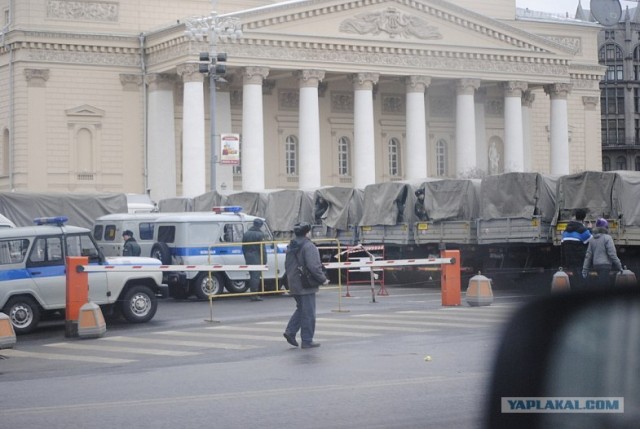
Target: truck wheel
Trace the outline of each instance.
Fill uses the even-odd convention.
[[[228,279],[227,283],[226,284],[226,289],[231,293],[242,293],[246,292],[249,288],[248,283],[247,281],[239,280],[234,280]]]
[[[169,247],[166,243],[158,242],[153,245],[150,257],[160,260],[162,264],[167,265],[171,265],[172,259],[171,255],[171,251]]]
[[[142,323],[147,322],[153,318],[157,310],[158,305],[156,296],[151,289],[145,286],[135,286],[126,291],[124,296],[121,307],[122,314],[126,320],[132,323]]]
[[[5,306],[3,311],[10,319],[16,334],[24,334],[32,332],[36,327],[40,321],[41,315],[40,309],[36,301],[30,297],[26,296],[24,297],[15,297],[10,299]]]
[[[208,272],[201,272],[195,279],[192,285],[193,287],[193,291],[197,298],[203,300],[209,298],[209,295],[215,295],[223,293],[224,283],[221,274],[217,273],[212,273],[210,278]]]

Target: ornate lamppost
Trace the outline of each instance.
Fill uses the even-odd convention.
[[[220,16],[213,10],[209,16],[189,19],[186,22],[185,35],[192,40],[202,42],[206,38],[209,43],[209,52],[201,52],[199,56],[199,72],[209,75],[210,99],[210,134],[211,146],[210,169],[210,182],[212,191],[216,191],[216,163],[217,157],[216,144],[217,140],[216,135],[216,83],[226,72],[227,53],[217,53],[217,40],[228,41],[236,40],[242,36],[242,31],[239,19],[235,17]],[[211,5],[215,7],[215,1],[212,1]]]

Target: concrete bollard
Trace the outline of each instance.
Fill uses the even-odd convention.
[[[487,306],[493,304],[493,296],[491,284],[491,280],[480,273],[478,275],[474,276],[469,280],[469,284],[466,293],[466,300],[469,305],[474,306]]]
[[[15,345],[16,341],[16,337],[14,329],[10,319],[5,313],[0,312],[0,349],[11,348]]]
[[[562,267],[559,267],[559,269],[553,276],[551,287],[551,292],[553,293],[562,292],[566,292],[570,291],[570,280],[568,274],[564,272]],[[579,272],[575,275],[581,275]]]
[[[103,315],[99,306],[92,302],[88,302],[81,307],[79,312],[78,329],[78,336],[82,338],[98,338],[103,336],[106,331],[106,324]]]

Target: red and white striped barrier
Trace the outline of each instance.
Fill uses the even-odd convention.
[[[215,265],[87,265],[79,266],[78,269],[81,272],[105,272],[109,271],[116,272],[126,272],[130,271],[143,272],[172,271],[259,271],[269,271],[268,265],[227,265],[217,264]]]
[[[270,268],[266,265],[228,265],[216,264],[214,265],[82,265],[78,267],[78,272],[126,272],[130,271],[143,272],[172,271],[197,271],[201,272],[214,271],[266,271]],[[446,265],[455,263],[455,258],[427,258],[425,259],[385,260],[365,261],[351,261],[324,263],[323,266],[327,269],[353,268],[364,267],[383,267],[406,266],[431,265]]]
[[[454,258],[427,258],[425,259],[415,259],[393,260],[358,261],[333,262],[322,264],[327,269],[352,268],[365,267],[380,267],[403,266],[433,265],[454,264],[455,262]]]

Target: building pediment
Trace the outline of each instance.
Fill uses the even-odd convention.
[[[65,112],[67,116],[93,117],[102,117],[105,115],[105,111],[103,110],[87,104],[68,109]]]
[[[309,0],[297,2],[288,2],[231,14],[241,20],[244,34],[240,40],[222,44],[230,56],[230,63],[242,63],[248,59],[264,58],[264,66],[278,68],[278,62],[286,62],[289,66],[305,68],[311,63],[322,64],[329,71],[355,71],[360,64],[364,70],[374,65],[383,73],[387,67],[400,74],[410,74],[417,70],[437,76],[452,70],[469,71],[471,75],[499,73],[503,76],[510,68],[503,65],[510,62],[514,75],[530,72],[532,76],[549,75],[568,77],[568,66],[575,52],[570,47],[528,32],[441,0],[356,0],[350,1]],[[404,73],[397,66],[407,67]]]

